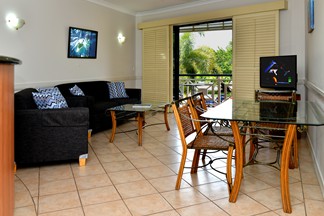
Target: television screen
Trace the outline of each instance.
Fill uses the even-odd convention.
[[[260,87],[264,88],[268,88],[286,90],[296,90],[297,86],[297,55],[290,55],[288,56],[278,56],[264,57],[260,57]]]
[[[97,46],[98,32],[96,31],[84,29],[73,27],[69,27],[69,31],[68,52],[68,58],[96,58],[97,52]]]

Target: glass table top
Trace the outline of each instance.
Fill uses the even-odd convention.
[[[209,109],[204,113],[201,116],[205,118],[219,120],[229,120],[242,121],[259,122],[280,123],[302,125],[317,126],[324,125],[324,112],[316,103],[307,101],[288,102],[268,101],[264,101],[260,102],[252,100],[240,100],[228,99],[228,100],[217,106]]]
[[[168,103],[160,103],[152,102],[154,103],[150,103],[134,104],[127,104],[113,107],[106,109],[109,111],[118,111],[135,112],[142,112],[159,109],[164,108],[165,105],[168,105]]]

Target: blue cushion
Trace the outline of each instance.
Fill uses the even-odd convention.
[[[64,108],[68,108],[68,105],[65,99],[57,87],[53,87],[55,88],[39,88],[37,93],[35,92],[32,93],[33,97],[34,100],[39,110],[40,109],[53,109]]]
[[[106,84],[108,84],[109,92],[110,99],[119,98],[127,98],[129,97],[126,92],[125,87],[125,86],[124,82],[113,82],[109,83]]]
[[[69,89],[72,95],[77,96],[85,96],[84,92],[76,85],[73,86],[73,87]]]

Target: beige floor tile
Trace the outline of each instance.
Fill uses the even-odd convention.
[[[82,190],[79,191],[79,193],[81,200],[83,206],[89,205],[102,203],[106,202],[113,201],[121,199],[118,193],[115,188],[116,187],[111,186],[107,186],[105,187],[97,188]]]
[[[108,153],[106,154],[98,155],[98,158],[101,163],[118,162],[123,161],[127,161],[127,158],[123,155],[125,154],[120,153],[116,153],[110,154],[112,153]]]
[[[14,199],[15,197],[15,208],[30,206],[33,206],[34,204],[33,200],[30,194],[26,189],[25,191],[15,192]]]
[[[166,200],[159,194],[151,194],[153,195],[149,195],[138,197],[127,199],[124,200],[127,206],[130,210],[133,215],[147,215],[165,211],[169,210],[173,209],[172,208]]]
[[[323,215],[324,209],[324,203],[323,201],[319,201],[306,199],[305,202],[307,216],[316,216]]]
[[[59,180],[55,181],[45,182],[40,184],[40,196],[48,195],[53,194],[63,193],[67,192],[76,191],[76,188],[74,179],[62,179],[64,180]]]
[[[185,169],[181,186],[181,190],[175,191],[175,186],[182,148],[174,118],[172,114],[169,115],[171,131],[166,131],[164,125],[145,128],[143,146],[138,146],[136,131],[117,134],[114,143],[109,143],[111,130],[94,134],[90,141],[89,148],[89,158],[85,167],[79,167],[77,162],[56,165],[26,168],[19,167],[15,175],[15,216],[36,216],[35,210],[39,209],[39,216],[99,216],[108,214],[113,216],[124,215],[147,215],[164,216],[187,215],[207,215],[212,212],[216,215],[222,215],[222,211],[232,216],[238,215],[269,216],[281,215],[290,216],[306,216],[321,215],[324,211],[324,204],[308,144],[306,139],[300,139],[300,165],[298,169],[289,170],[290,191],[293,213],[285,214],[282,210],[280,191],[279,171],[271,167],[261,165],[244,167],[244,175],[239,196],[236,203],[229,203],[227,186],[225,182],[220,180],[226,177],[208,168],[200,169],[197,174],[190,174],[190,169]],[[133,122],[121,126],[118,131],[138,127]],[[147,122],[157,122],[164,119],[159,113]],[[189,150],[186,166],[190,167],[193,152]],[[269,159],[268,154],[264,151],[257,156]],[[224,161],[218,161],[216,166],[224,169]],[[205,209],[214,209],[204,214]],[[210,203],[211,199],[216,206]],[[64,191],[74,190],[69,192]]]
[[[279,215],[273,212],[265,212],[267,213],[258,214],[258,216],[277,216]]]
[[[157,178],[153,179],[149,179],[149,182],[160,192],[164,192],[171,191],[175,190],[176,180],[177,180],[177,176],[169,176],[165,177]],[[186,182],[183,179],[181,183],[181,188],[187,188],[191,186]]]
[[[247,196],[243,194],[239,194],[237,201],[234,203],[230,203],[227,198],[214,201],[217,205],[218,206],[232,216],[248,216],[257,215],[262,213],[269,212],[269,209],[268,209],[261,204]]]
[[[83,211],[81,207],[78,208],[68,209],[67,210],[57,211],[49,213],[40,214],[39,216],[84,216],[84,215]]]
[[[28,206],[24,207],[16,208],[14,210],[14,216],[37,216],[36,214],[36,210],[34,206]]]
[[[180,163],[181,161],[181,155],[171,154],[173,155],[165,155],[157,156],[157,159],[161,161],[163,163],[167,165],[176,163]]]
[[[145,148],[146,150],[156,157],[158,156],[169,155],[177,155],[178,153],[172,149],[161,144],[160,144],[159,148],[158,146],[157,148],[155,143],[152,147],[146,145]]]
[[[94,165],[88,165],[80,167],[81,166],[73,166],[72,168],[74,176],[75,177],[80,177],[93,175],[104,174],[105,172],[101,164],[96,164]]]
[[[102,163],[102,165],[106,171],[108,173],[121,171],[130,170],[134,170],[135,168],[131,162],[127,160],[126,161],[122,161],[106,163]]]
[[[41,184],[43,182],[55,181],[57,180],[68,179],[73,178],[73,176],[70,164],[64,164],[60,165],[44,166],[43,165],[40,169],[40,180]]]
[[[195,216],[199,215],[208,216],[216,216],[214,215],[221,216],[228,216],[228,214],[218,207],[217,206],[217,205],[211,202],[207,202],[209,203],[206,203],[195,205],[192,206],[179,209],[177,209],[177,212],[182,216]]]
[[[129,198],[146,195],[157,193],[158,193],[156,189],[146,180],[142,180],[140,181],[132,182],[123,184],[119,184],[115,185],[116,188],[123,199]]]
[[[170,210],[172,211],[167,211],[154,214],[150,214],[149,216],[179,216],[179,214],[174,210]]]
[[[161,193],[164,198],[176,209],[185,207],[189,206],[206,202],[210,201],[198,191],[192,188],[185,188],[183,189],[177,190]]]
[[[116,201],[103,203],[94,205],[85,206],[84,208],[85,216],[102,216],[106,215],[117,216],[131,216],[131,215],[128,209],[124,203],[124,202],[120,200],[121,201]]]
[[[101,174],[97,175],[87,176],[75,178],[76,183],[78,190],[95,188],[99,187],[108,186],[112,185],[112,183],[108,177],[107,174]]]
[[[128,171],[123,171],[110,173],[108,174],[110,178],[114,185],[115,184],[119,184],[131,182],[142,180],[144,180],[144,178],[139,171],[135,170],[126,170]]]
[[[305,199],[313,200],[324,201],[323,195],[321,189],[319,185],[313,185],[303,184],[302,187],[303,185],[303,190]]]
[[[283,210],[281,209],[274,211],[277,215],[284,216],[311,216],[307,214],[306,213],[305,207],[304,203],[300,203],[302,204],[292,205],[292,213],[287,213],[283,212]]]
[[[150,158],[133,159],[130,160],[133,165],[138,169],[142,168],[155,166],[159,166],[163,165],[159,160],[153,157],[148,157]]]
[[[315,171],[313,172],[301,172],[301,177],[304,184],[306,184],[319,185],[317,177],[315,173]]]
[[[152,158],[153,156],[153,155],[149,153],[149,152],[145,150],[143,150],[139,151],[125,152],[124,151],[124,155],[130,160],[140,159],[147,158]]]
[[[120,150],[112,143],[110,143],[106,141],[103,143],[96,143],[91,145],[94,151],[97,155],[101,155],[110,154],[120,153]]]
[[[276,210],[280,208],[282,208],[282,202],[281,197],[280,188],[271,188],[265,190],[249,193],[247,195],[265,206],[271,210]],[[299,200],[293,196],[291,194],[290,196],[290,200],[292,205],[294,205],[302,202],[303,201]]]
[[[272,188],[272,186],[271,186],[266,183],[251,176],[247,175],[246,174],[242,180],[242,182],[240,190],[241,192],[246,193],[262,190],[270,188]]]
[[[174,176],[175,174],[171,169],[164,165],[159,166],[149,167],[138,169],[141,173],[146,179],[152,179],[161,177],[170,176]]]
[[[220,182],[209,183],[211,184],[206,184],[194,187],[198,190],[204,195],[211,200],[214,200],[221,199],[229,197],[228,187],[226,183],[222,181],[218,181]]]
[[[215,182],[217,182],[221,180],[208,172],[202,171],[198,171],[198,172],[194,174],[188,173],[183,174],[183,176],[182,178],[191,185],[194,186],[202,185],[205,184]]]
[[[44,213],[56,211],[73,208],[79,207],[81,206],[78,194],[77,192],[69,192],[67,193],[57,194],[53,195],[43,196],[39,197],[39,213]]]

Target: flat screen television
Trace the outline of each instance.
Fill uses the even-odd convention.
[[[90,58],[95,59],[97,55],[97,48],[98,32],[96,31],[79,28],[73,27],[69,27],[68,49],[68,58]]]
[[[288,55],[286,56],[276,56],[260,57],[260,88],[269,88],[277,90],[297,90],[297,55]]]

